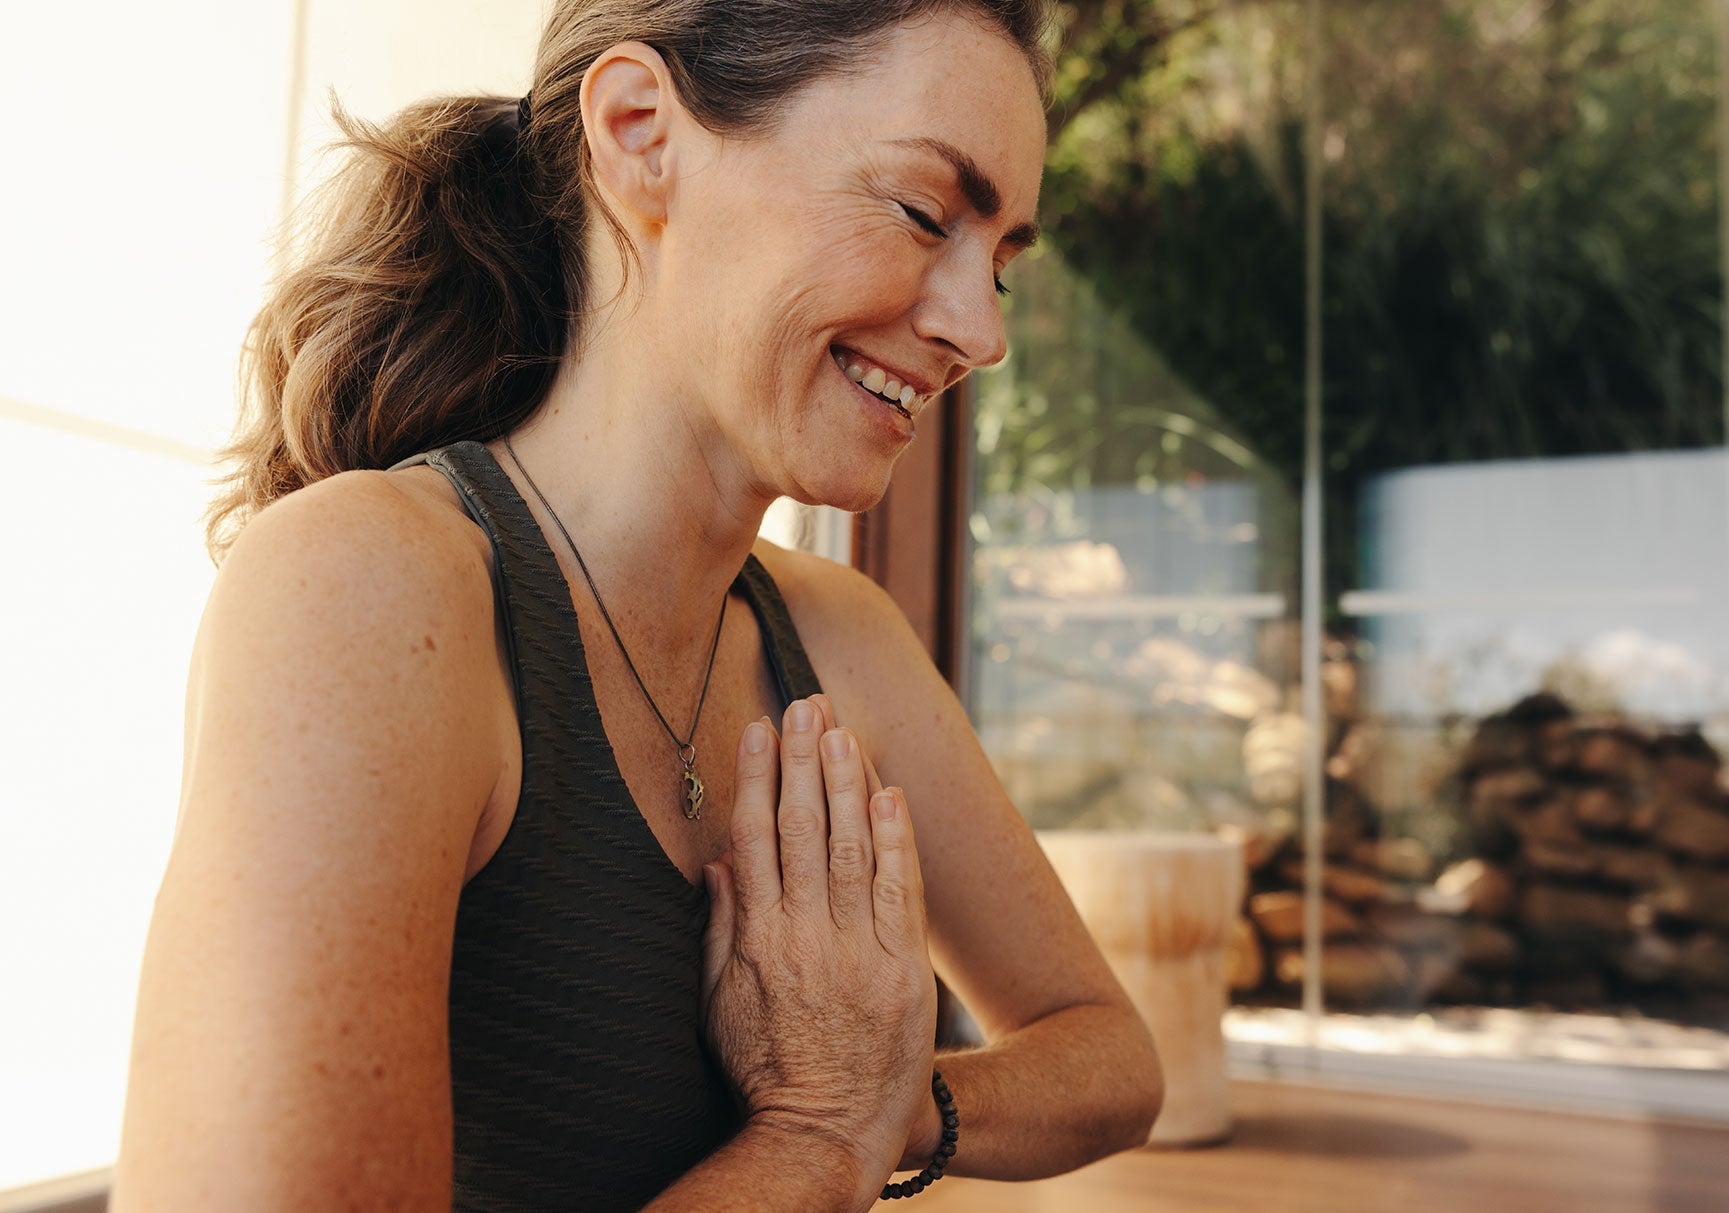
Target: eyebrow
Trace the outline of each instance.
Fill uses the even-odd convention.
[[[960,189],[974,209],[985,218],[993,217],[1001,210],[1001,196],[996,186],[973,159],[958,147],[942,139],[928,136],[891,140],[894,145],[932,153],[947,161],[954,169]],[[1016,225],[1004,235],[1003,241],[1021,250],[1029,249],[1040,239],[1038,224],[1030,221]]]

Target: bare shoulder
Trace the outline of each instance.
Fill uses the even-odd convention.
[[[829,671],[841,678],[854,666],[889,659],[928,661],[923,648],[898,605],[879,585],[852,567],[812,553],[784,548],[760,538],[753,550],[778,587],[800,637],[826,685]]]
[[[377,744],[389,744],[392,728],[427,738],[444,722],[472,780],[496,768],[500,748],[491,738],[489,698],[480,692],[495,680],[491,580],[483,555],[437,503],[403,488],[382,471],[345,472],[289,494],[258,513],[231,548],[211,591],[194,647],[188,707],[194,717],[214,704],[267,700],[278,717],[297,711],[323,719],[347,712],[370,724]]]
[[[264,1192],[284,1206],[325,1207],[340,1202],[448,1207],[451,1139],[446,1004],[455,915],[471,840],[496,776],[498,744],[488,696],[475,693],[493,655],[488,578],[471,546],[380,473],[346,473],[290,494],[255,517],[229,551],[200,621],[187,690],[186,742],[178,827],[153,914],[140,981],[116,1190],[116,1208],[257,1208]]]
[[[476,553],[449,515],[422,486],[410,486],[406,478],[378,471],[356,470],[329,477],[284,496],[263,509],[242,532],[223,567],[224,576],[237,564],[281,566],[306,557],[335,576],[352,576],[355,592],[379,589],[388,592],[402,575],[411,579],[407,589],[422,588],[449,576],[461,580],[474,569],[470,557]]]

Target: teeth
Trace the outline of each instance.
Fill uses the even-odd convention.
[[[837,365],[849,379],[898,407],[910,417],[910,406],[918,394],[914,387],[891,378],[880,368],[872,367],[867,370],[862,362],[850,360],[847,355],[837,350],[833,354]]]

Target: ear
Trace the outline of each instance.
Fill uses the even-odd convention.
[[[631,216],[656,227],[666,218],[670,185],[669,137],[678,103],[671,76],[661,55],[646,44],[627,40],[608,49],[586,70],[580,90],[581,117],[597,183]]]

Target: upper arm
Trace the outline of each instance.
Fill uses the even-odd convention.
[[[260,513],[230,552],[207,603],[193,651],[179,823],[151,922],[141,975],[115,1198],[116,1210],[356,1207],[449,1208],[452,1129],[446,1015],[455,914],[471,838],[498,771],[497,731],[479,693],[494,646],[487,571],[379,473],[349,473],[298,491]]]
[[[1127,997],[1094,943],[1027,824],[1002,787],[963,708],[893,599],[863,574],[813,555],[776,551],[766,556],[839,722],[857,732],[885,784],[902,786],[914,821],[934,964],[990,1038],[1003,1034],[1065,1007],[1083,1004],[1129,1006]]]

